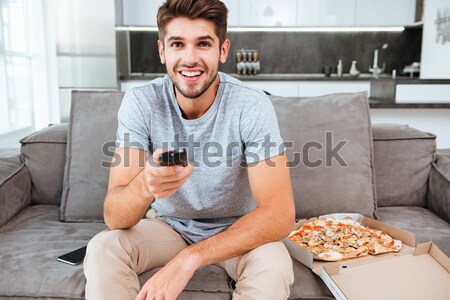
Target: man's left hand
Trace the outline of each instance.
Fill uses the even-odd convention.
[[[190,261],[189,258],[183,258],[182,255],[178,255],[168,263],[145,283],[135,300],[175,300],[187,285],[189,281],[192,277],[196,269]]]

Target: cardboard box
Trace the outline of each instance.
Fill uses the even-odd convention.
[[[363,225],[384,231],[394,238],[402,241],[403,245],[402,250],[397,253],[388,253],[374,256],[370,255],[358,258],[354,258],[336,262],[314,261],[312,254],[286,238],[283,241],[291,256],[295,258],[308,267],[315,273],[321,277],[336,299],[350,300],[391,299],[450,299],[450,259],[435,245],[430,242],[420,244],[415,247],[415,241],[414,234],[363,216],[362,221]],[[302,220],[297,222],[294,230],[298,230],[302,224],[311,220]]]
[[[450,299],[450,259],[435,245],[430,242],[417,245],[414,253],[372,263],[365,262],[361,263],[356,260],[343,263],[336,263],[325,266],[321,271],[321,278],[336,298],[344,300],[361,299],[371,300],[386,299],[428,299],[439,300]]]

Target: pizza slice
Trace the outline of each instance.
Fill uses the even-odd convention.
[[[376,255],[391,252],[399,252],[402,247],[402,243],[400,240],[396,240],[384,232],[379,230],[373,229],[371,228],[370,230],[372,234],[371,239],[368,245],[369,250],[369,254]]]

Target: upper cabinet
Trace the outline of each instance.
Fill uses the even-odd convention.
[[[416,0],[317,0],[298,0],[297,15],[297,25],[300,26],[401,26],[414,24],[415,20]]]
[[[297,11],[297,26],[325,26],[329,27],[336,26],[355,26],[355,18],[356,0],[298,0]]]
[[[256,1],[248,0],[241,0],[239,3],[239,26],[296,26],[296,14],[297,0],[283,0],[279,1],[267,0],[260,0]]]
[[[128,26],[157,26],[157,12],[159,8],[166,0],[116,0],[116,24]],[[238,0],[223,0],[229,11],[228,18],[228,26],[239,26],[239,5]]]
[[[239,4],[238,0],[222,0],[222,2],[224,2],[227,7],[229,11],[228,16],[228,26],[236,27],[239,26]]]
[[[415,20],[416,0],[356,0],[356,21],[355,25],[360,26],[401,26],[414,24]]]
[[[157,26],[156,18],[159,7],[166,1],[162,0],[122,0],[120,1],[116,1],[116,6],[122,4],[122,11],[123,25],[132,26]]]
[[[347,26],[400,26],[413,24],[415,19],[416,0],[286,0],[222,0],[227,6],[229,11],[228,26],[232,27],[243,26],[257,26],[280,27],[303,26],[307,27],[314,26],[338,27]],[[116,0],[117,10],[117,18],[116,23],[128,26],[156,26],[156,16],[158,8],[165,0]]]

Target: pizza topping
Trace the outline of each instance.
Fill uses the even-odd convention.
[[[356,257],[364,256],[368,254],[375,255],[383,253],[400,251],[402,246],[400,240],[395,240],[387,234],[382,231],[359,225],[349,223],[348,220],[339,221],[335,220],[325,220],[317,219],[303,224],[299,230],[291,234],[289,239],[308,251],[313,253],[316,258],[329,261],[333,261]]]

